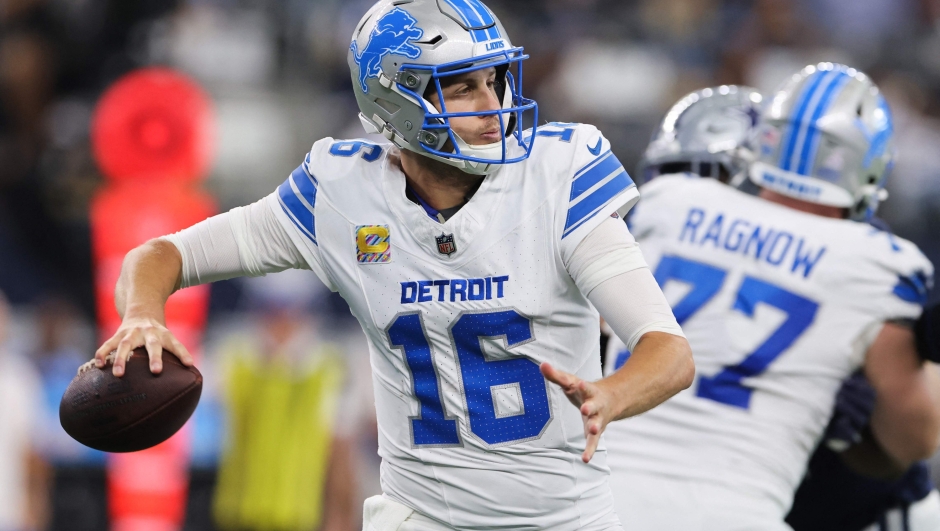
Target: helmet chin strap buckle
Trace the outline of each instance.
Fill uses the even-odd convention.
[[[385,123],[378,116],[374,116],[372,120],[366,117],[363,113],[359,113],[359,118],[362,125],[365,131],[369,134],[380,134],[381,130],[377,123]]]

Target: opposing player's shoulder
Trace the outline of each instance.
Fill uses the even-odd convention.
[[[318,181],[327,182],[342,180],[354,177],[368,177],[370,169],[378,169],[392,146],[387,143],[380,143],[364,139],[350,139],[346,140],[327,137],[314,143],[303,164],[305,170]]]

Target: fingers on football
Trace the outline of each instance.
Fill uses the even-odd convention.
[[[163,345],[158,335],[153,331],[149,331],[144,334],[145,340],[145,347],[148,353],[150,369],[153,374],[159,374],[162,370],[162,359]]]
[[[94,360],[96,368],[103,368],[106,363],[106,356],[115,350],[120,339],[119,334],[116,334],[102,344],[102,345],[95,353]]]
[[[182,343],[175,338],[170,332],[165,330],[163,336],[163,345],[165,349],[175,355],[186,366],[193,366],[194,361],[191,355]]]
[[[126,361],[135,348],[144,345],[144,337],[142,332],[138,329],[134,329],[126,332],[118,343],[112,371],[115,377],[120,377],[124,375]]]

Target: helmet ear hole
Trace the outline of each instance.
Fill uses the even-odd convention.
[[[859,104],[859,106],[857,108],[857,115],[858,117],[862,117],[863,113],[863,109],[861,104]]]
[[[869,184],[870,184],[874,185],[877,181],[877,177],[874,175],[870,175],[868,180]]]
[[[395,115],[399,111],[401,107],[394,103],[385,99],[379,98],[375,98],[374,102],[391,116]]]

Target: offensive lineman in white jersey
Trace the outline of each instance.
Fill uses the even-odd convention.
[[[827,423],[840,383],[862,366],[878,394],[870,426],[877,440],[894,459],[907,464],[932,454],[940,432],[940,381],[933,367],[920,363],[911,330],[893,321],[917,318],[933,267],[914,245],[862,223],[876,209],[891,157],[891,120],[886,102],[865,74],[841,65],[821,64],[794,75],[762,108],[758,159],[747,174],[760,189],[758,198],[712,180],[680,175],[662,175],[643,187],[644,201],[631,218],[631,226],[693,347],[698,375],[692,387],[658,409],[610,427],[606,435],[616,508],[634,530],[787,530],[784,519],[809,458]]]
[[[163,304],[174,289],[240,275],[258,275],[290,268],[307,268],[346,299],[369,339],[376,399],[384,496],[369,499],[364,508],[364,530],[515,529],[620,530],[607,481],[606,451],[598,443],[607,422],[644,412],[690,384],[693,370],[689,347],[633,239],[620,219],[638,198],[636,188],[595,127],[556,123],[522,132],[523,123],[537,123],[537,104],[521,96],[523,49],[513,47],[495,16],[478,0],[382,0],[371,9],[356,28],[348,56],[353,84],[366,130],[383,134],[390,143],[321,140],[276,192],[254,204],[211,218],[177,234],[145,244],[127,255],[115,295],[123,326],[95,355],[99,367],[115,348],[114,372],[119,376],[131,348],[146,345],[154,372],[160,370],[161,345],[191,364],[191,357],[163,326]],[[595,311],[589,301],[634,350],[634,358],[622,371],[601,380]]]

